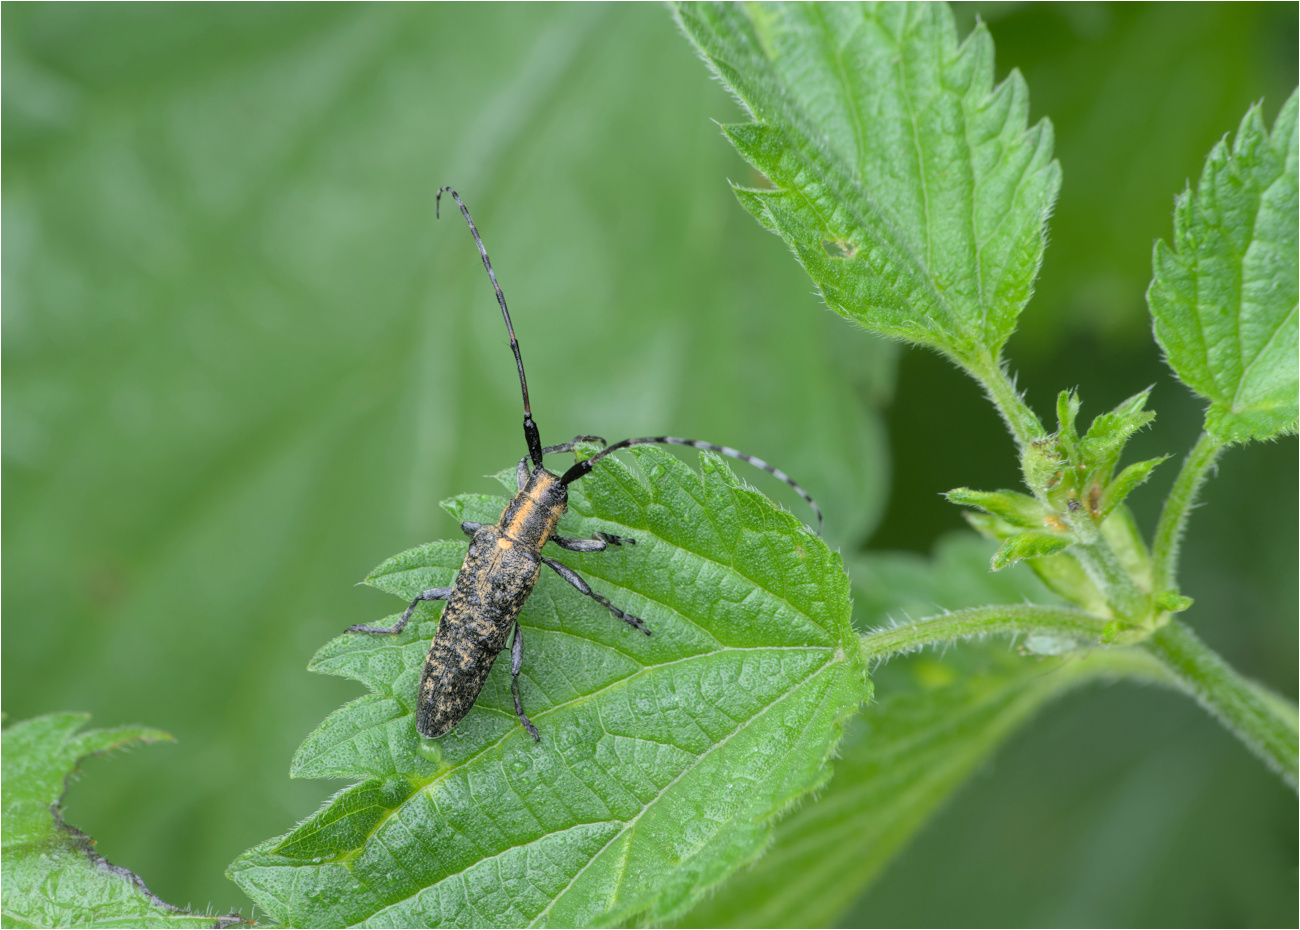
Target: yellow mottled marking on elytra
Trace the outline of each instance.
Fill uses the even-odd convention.
[[[513,542],[509,539],[505,538],[500,538],[497,542],[497,547],[503,549],[509,549],[513,546]]]

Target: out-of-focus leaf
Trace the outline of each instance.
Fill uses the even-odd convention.
[[[960,44],[947,6],[927,4],[746,5],[685,3],[678,6],[678,19],[707,62],[747,107],[755,122],[726,128],[727,135],[743,156],[768,178],[774,190],[736,189],[740,200],[755,217],[787,242],[832,309],[876,332],[933,347],[966,365],[983,367],[998,355],[1030,295],[1042,254],[1046,220],[1059,187],[1060,170],[1052,158],[1052,131],[1047,120],[1027,129],[1028,91],[1017,71],[995,87],[992,39],[981,24]]]
[[[1270,134],[1256,105],[1244,116],[1231,146],[1223,140],[1210,153],[1195,191],[1186,191],[1176,199],[1173,247],[1157,241],[1153,256],[1154,275],[1148,296],[1156,336],[1178,378],[1211,403],[1206,413],[1206,430],[1227,443],[1266,439],[1297,430],[1297,321],[1300,196],[1297,192],[1297,94],[1293,93],[1279,114]]]
[[[842,722],[871,692],[850,614],[849,592],[841,561],[808,528],[738,481],[716,455],[703,455],[703,475],[658,449],[638,449],[636,470],[607,459],[572,494],[561,534],[586,537],[599,530],[638,540],[599,554],[556,553],[622,608],[643,618],[654,634],[644,638],[547,570],[521,615],[526,647],[521,688],[526,709],[542,735],[537,745],[518,723],[509,692],[509,661],[498,663],[474,709],[451,733],[430,745],[416,736],[412,715],[417,683],[434,622],[394,637],[347,634],[324,647],[313,662],[316,670],[361,680],[376,693],[338,710],[308,740],[295,762],[296,774],[366,777],[288,835],[251,850],[234,863],[230,874],[277,922],[293,925],[586,925],[634,918],[666,919],[687,907],[767,844],[775,815],[827,777],[826,759],[839,741]],[[465,543],[435,543],[388,560],[368,581],[403,598],[452,581],[463,559]],[[496,523],[505,501],[473,495],[451,502],[456,518]]]
[[[84,714],[54,714],[12,725],[3,731],[3,781],[2,910],[4,927],[114,926],[119,927],[225,927],[242,923],[238,917],[194,913],[171,905],[152,894],[137,875],[104,859],[93,850],[94,840],[62,820],[62,803],[67,781],[75,773],[83,759],[137,743],[172,739],[167,733],[141,727],[124,727],[78,732],[89,717]]]

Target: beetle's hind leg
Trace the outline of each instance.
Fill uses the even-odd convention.
[[[391,627],[374,626],[363,624],[359,624],[348,627],[346,632],[353,632],[373,634],[396,634],[401,632],[408,623],[417,605],[423,601],[446,600],[453,594],[453,586],[426,590],[417,595],[397,622]]]
[[[519,677],[522,666],[523,652],[523,644],[521,626],[516,619],[511,646],[511,673],[512,677],[511,692],[517,716],[522,724],[538,744],[541,740],[539,732],[524,712],[518,684]]]
[[[632,615],[628,614],[616,607],[606,598],[592,590],[583,578],[570,568],[559,562],[543,556],[542,561],[581,593],[590,597],[617,617],[648,636],[652,633],[641,619]]]
[[[633,545],[637,542],[634,538],[622,537],[602,532],[595,532],[592,538],[572,538],[552,536],[550,540],[566,550],[578,552],[587,552],[604,551],[609,545],[620,546],[624,543]]]

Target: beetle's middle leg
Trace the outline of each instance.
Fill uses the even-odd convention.
[[[396,634],[401,632],[408,623],[417,605],[423,601],[446,600],[452,595],[454,587],[444,587],[427,590],[416,596],[398,621],[391,627],[374,626],[363,624],[359,624],[348,627],[346,632],[355,632],[375,634]]]
[[[604,551],[609,545],[620,546],[624,543],[635,545],[636,541],[634,538],[622,537],[602,532],[595,532],[592,538],[571,538],[556,536],[551,536],[550,541],[567,550],[578,552],[589,552]]]
[[[511,673],[512,677],[511,690],[517,716],[523,725],[537,743],[541,742],[539,733],[523,710],[518,683],[523,657],[523,642],[520,624],[516,618],[511,646]]]
[[[652,634],[641,619],[626,613],[616,607],[606,598],[592,590],[583,578],[570,568],[555,560],[542,556],[541,561],[547,565],[582,594],[590,597],[617,617],[648,636]]]

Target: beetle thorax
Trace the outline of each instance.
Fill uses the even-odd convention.
[[[559,477],[546,469],[540,467],[533,470],[526,484],[504,509],[498,524],[505,535],[515,541],[539,550],[551,536],[567,507],[567,488],[560,482]]]

